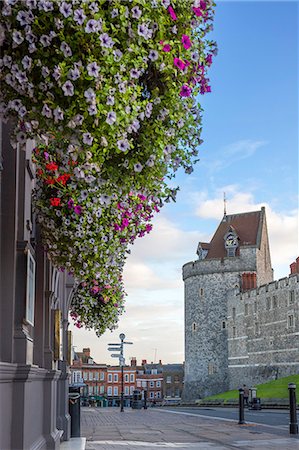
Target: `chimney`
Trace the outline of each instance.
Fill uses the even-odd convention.
[[[131,367],[136,367],[137,366],[137,362],[136,357],[132,357],[131,360]]]
[[[147,364],[147,360],[145,359],[142,360],[142,365],[146,365]]]
[[[296,262],[292,262],[294,263],[290,264],[290,274],[295,274],[297,271],[297,266]]]
[[[90,348],[83,348],[83,354],[88,358],[90,358]]]

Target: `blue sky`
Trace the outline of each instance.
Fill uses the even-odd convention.
[[[219,51],[210,71],[212,93],[199,98],[203,109],[203,143],[200,148],[200,161],[191,175],[179,174],[176,180],[181,187],[176,203],[167,205],[154,221],[154,229],[151,235],[139,240],[133,247],[125,269],[125,281],[128,294],[126,312],[121,319],[119,329],[112,333],[107,331],[99,340],[93,332],[75,330],[74,343],[78,351],[88,346],[98,362],[113,362],[107,350],[107,342],[117,342],[119,333],[123,331],[134,344],[127,355],[152,361],[155,356],[165,362],[182,362],[184,358],[184,330],[183,326],[184,296],[181,268],[184,263],[195,259],[198,240],[209,241],[223,214],[223,192],[226,192],[228,213],[237,213],[266,207],[273,267],[276,279],[288,275],[289,265],[298,254],[298,2],[264,2],[222,1],[217,4],[213,35],[218,44]]]

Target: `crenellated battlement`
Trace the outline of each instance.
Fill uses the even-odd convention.
[[[291,274],[290,276],[286,277],[280,279],[247,291],[245,292],[235,292],[235,296],[240,298],[240,300],[259,297],[261,295],[265,295],[268,293],[273,293],[286,288],[292,289],[299,289],[299,274]]]

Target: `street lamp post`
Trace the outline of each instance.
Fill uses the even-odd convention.
[[[107,345],[109,346],[108,349],[110,351],[118,351],[121,353],[113,354],[110,356],[119,358],[119,363],[121,370],[121,407],[120,412],[124,412],[124,367],[125,363],[124,352],[124,344],[134,344],[131,342],[126,342],[124,341],[125,337],[125,333],[121,333],[119,336],[121,343],[112,343]]]

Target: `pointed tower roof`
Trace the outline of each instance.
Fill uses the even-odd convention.
[[[209,245],[208,252],[205,259],[218,258],[222,258],[228,256],[224,245],[224,237],[228,232],[233,230],[238,235],[239,247],[250,246],[260,247],[262,226],[265,218],[265,209],[263,206],[260,211],[249,212],[229,215],[225,214],[225,220],[222,219]]]

